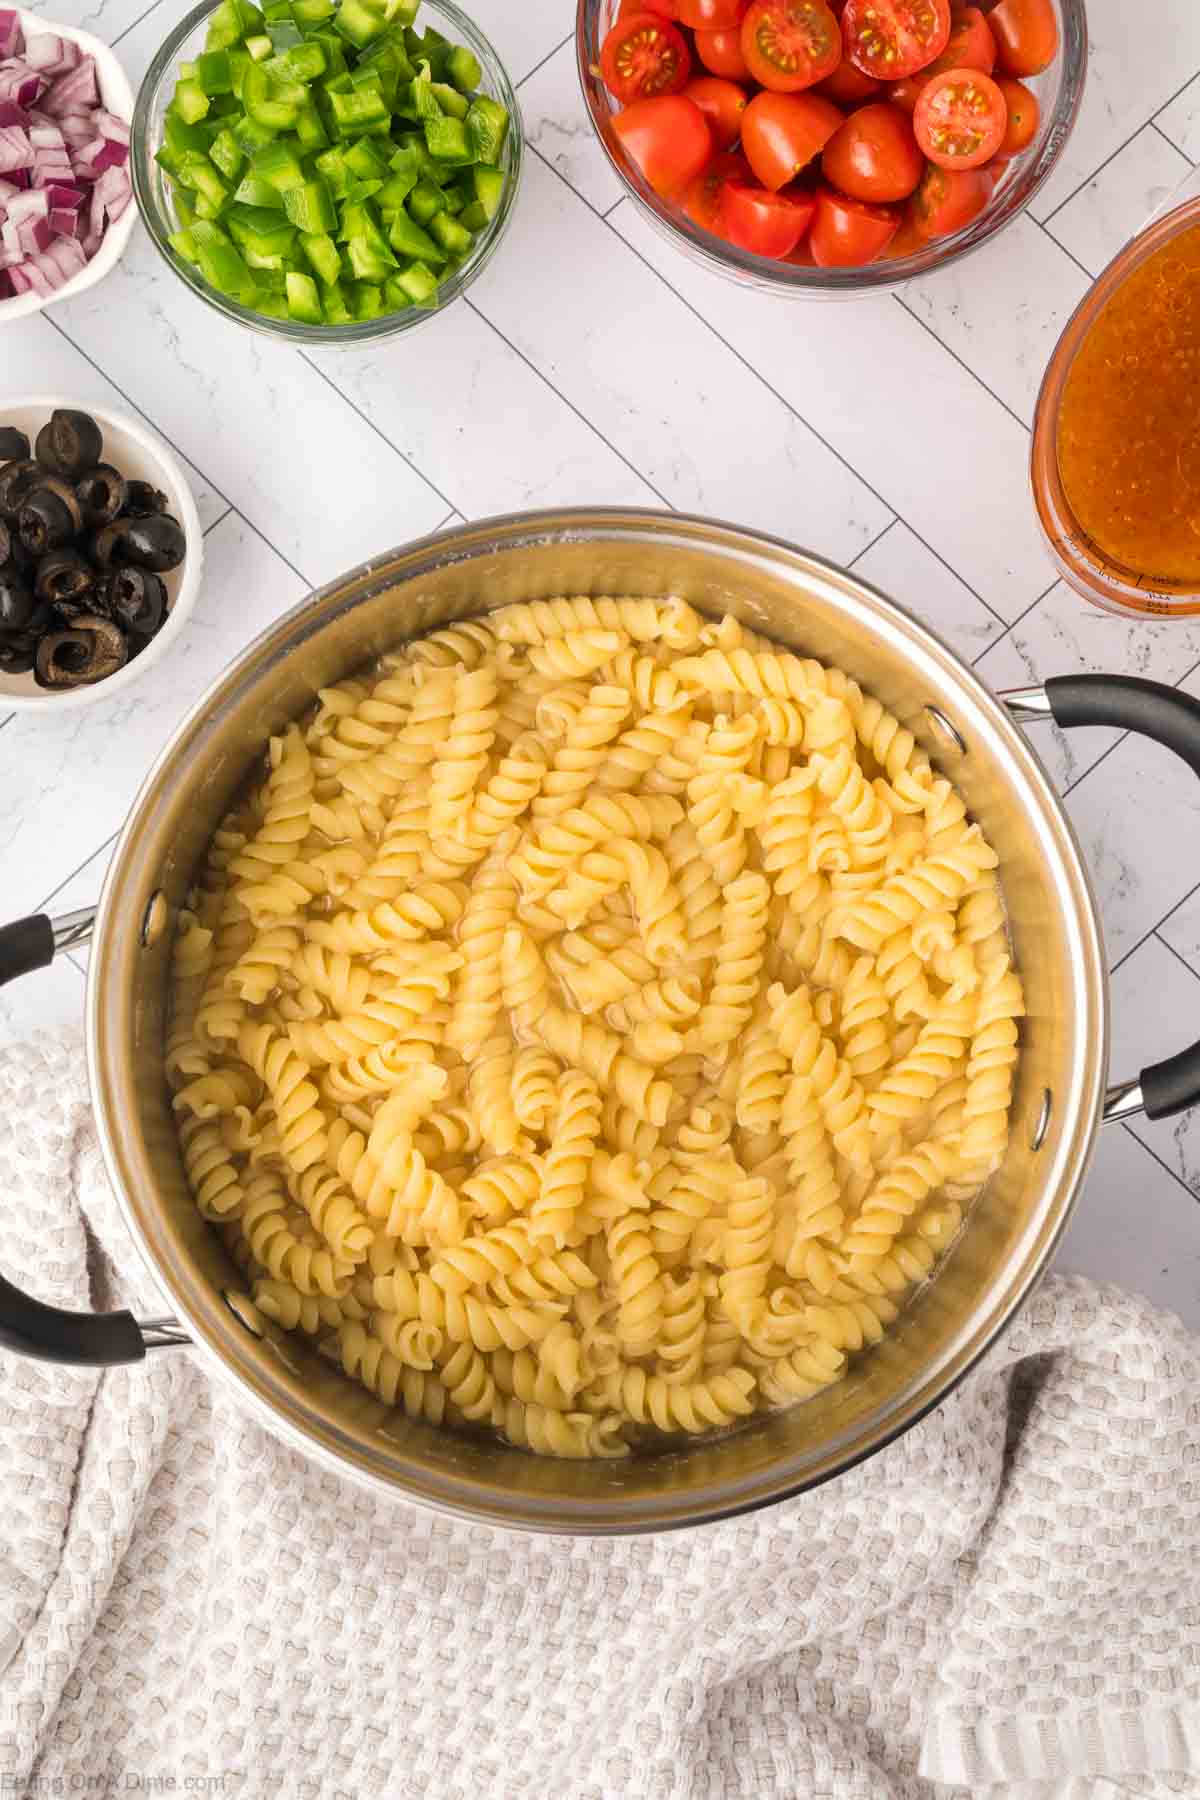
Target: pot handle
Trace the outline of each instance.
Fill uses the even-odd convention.
[[[95,1315],[63,1310],[43,1303],[26,1294],[0,1275],[0,1347],[37,1360],[82,1367],[103,1367],[142,1361],[148,1349],[185,1344],[189,1341],[173,1318],[139,1321],[128,1310]],[[0,928],[0,986],[49,965],[57,954],[86,945],[90,938],[96,910],[89,907],[54,919],[41,913]]]
[[[1104,726],[1137,733],[1175,752],[1200,777],[1200,701],[1167,685],[1136,677],[1086,674],[1048,679],[1042,687],[1008,692],[1001,697],[1017,719],[1027,722],[1049,718],[1064,729],[1080,726]],[[1138,1080],[1111,1091],[1104,1119],[1125,1118],[1143,1111],[1149,1119],[1161,1119],[1180,1113],[1200,1102],[1200,1040],[1178,1054],[1143,1069]]]

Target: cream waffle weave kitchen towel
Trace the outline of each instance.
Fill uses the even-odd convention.
[[[161,1352],[140,1367],[95,1376],[0,1357],[0,1794],[222,1794],[277,1800],[518,1800],[791,1800],[1025,1794],[1044,1800],[1200,1794],[1200,1340],[1138,1300],[1077,1281],[1049,1280],[991,1363],[920,1427],[838,1484],[748,1519],[675,1536],[618,1542],[535,1539],[456,1525],[371,1496],[318,1471],[246,1419],[185,1352]],[[51,1301],[71,1305],[130,1303],[160,1309],[106,1191],[77,1047],[51,1042],[0,1058],[0,1265]]]

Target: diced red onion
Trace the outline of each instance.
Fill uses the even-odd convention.
[[[25,42],[24,59],[29,67],[41,71],[53,70],[62,60],[63,40],[57,36],[49,33],[31,34]]]
[[[31,123],[31,116],[29,112],[14,101],[2,100],[0,104],[0,127],[17,127],[27,130]]]
[[[16,196],[8,204],[7,213],[9,222],[18,226],[30,217],[45,217],[49,212],[48,196],[45,190],[31,189]]]
[[[9,281],[13,295],[20,295],[30,290],[30,283],[23,263],[11,268],[8,272]]]
[[[115,115],[101,108],[95,115],[95,125],[100,133],[110,140],[130,144],[130,126]]]
[[[43,98],[41,103],[47,113],[56,116],[98,106],[100,98],[96,78],[94,60],[90,57],[83,57],[76,68],[58,77]],[[98,118],[95,124],[103,130],[102,118]]]
[[[96,132],[91,116],[83,112],[65,114],[57,121],[68,146],[78,147],[91,141]]]
[[[0,241],[6,254],[12,257],[20,258],[20,248],[18,228],[11,220],[5,220],[0,227]]]
[[[15,10],[3,9],[0,13],[0,59],[6,59],[18,56],[22,48],[22,34],[19,16]]]
[[[0,176],[17,169],[32,169],[35,165],[35,153],[27,133],[19,127],[0,127]]]
[[[12,272],[23,274],[28,283],[30,289],[43,298],[49,297],[53,290],[49,282],[41,271],[32,260],[27,260],[20,270]]]
[[[52,184],[46,188],[47,202],[49,209],[78,209],[82,204],[85,196],[82,188],[67,184]]]
[[[31,219],[21,224],[18,230],[19,243],[28,256],[45,250],[53,240],[53,236],[48,217]]]
[[[76,210],[65,208],[54,208],[48,215],[51,230],[64,239],[76,240],[82,234],[82,214]]]

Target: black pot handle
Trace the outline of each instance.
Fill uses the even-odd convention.
[[[148,1348],[187,1342],[174,1319],[140,1322],[128,1311],[91,1315],[52,1307],[25,1294],[0,1274],[0,1348],[39,1360],[82,1367],[114,1366],[143,1360]],[[0,928],[0,986],[20,976],[48,966],[58,952],[87,944],[95,913],[89,908],[52,920],[42,913]]]
[[[1087,674],[1047,679],[1044,686],[1002,696],[1018,719],[1050,718],[1064,729],[1080,726],[1104,726],[1137,733],[1177,753],[1200,778],[1200,701],[1167,685],[1135,677]],[[1136,1083],[1124,1084],[1106,1111],[1106,1118],[1131,1116],[1142,1110],[1149,1119],[1164,1119],[1200,1103],[1200,1041],[1179,1053],[1144,1069]]]

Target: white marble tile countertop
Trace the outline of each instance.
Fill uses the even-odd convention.
[[[0,331],[0,392],[52,391],[142,415],[188,462],[207,537],[205,582],[192,624],[157,677],[106,706],[46,719],[0,714],[0,864],[4,917],[93,902],[130,802],[154,755],[214,675],[270,620],[360,558],[461,520],[518,508],[591,503],[678,507],[768,529],[853,567],[932,625],[997,689],[1080,670],[1137,672],[1200,694],[1200,625],[1137,625],[1097,614],[1056,579],[1036,529],[1027,481],[1029,427],[1041,371],[1065,320],[1107,260],[1200,158],[1200,9],[1193,0],[1156,0],[1131,29],[1124,0],[1090,0],[1091,68],[1080,121],[1057,170],[1026,215],[958,268],[860,302],[819,306],[750,295],[696,267],[650,230],[615,182],[582,111],[569,0],[468,0],[517,82],[530,154],[512,232],[471,293],[415,333],[371,348],[308,355],[229,326],[190,295],[159,259],[140,224],[117,271],[85,295]],[[1200,1018],[1200,790],[1162,753],[1114,732],[1043,733],[1036,740],[1085,847],[1103,912],[1114,985],[1113,1076],[1124,1076],[1196,1036]],[[1165,1125],[1136,1120],[1104,1131],[1060,1264],[1140,1289],[1200,1324],[1200,1110]],[[175,0],[33,0],[34,7],[109,40],[135,84],[185,5]],[[81,1014],[86,956],[0,993],[0,1040]]]

